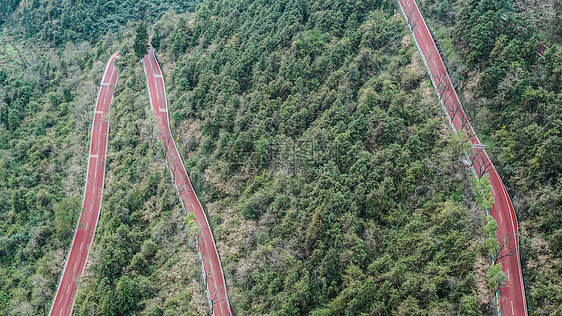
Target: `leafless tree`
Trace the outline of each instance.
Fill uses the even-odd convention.
[[[24,301],[13,299],[10,302],[11,308],[14,315],[33,315],[35,312],[33,307],[29,301]]]
[[[219,289],[222,290],[223,287],[222,286],[217,289],[216,288],[214,295],[210,298],[211,300],[211,308],[214,312],[214,307],[220,302],[224,301],[225,299],[224,297],[220,296],[219,295]]]
[[[211,295],[210,291],[208,290],[208,286],[209,282],[213,282],[214,281],[215,273],[207,270],[203,268],[204,276],[203,274],[205,286],[206,284],[207,286],[207,291],[209,299],[210,305],[210,310],[211,308],[210,314],[214,314],[214,307],[219,303],[225,300],[225,298],[219,294],[224,290],[224,287],[222,286],[215,288],[215,292]]]
[[[462,106],[459,104],[458,108],[459,108],[457,115],[461,124],[461,128],[459,129],[465,130],[469,133],[467,133],[468,138],[470,138],[474,136],[471,131],[471,127],[469,119],[465,112],[462,110]]]
[[[165,136],[160,138],[162,142],[164,151],[164,157],[166,161],[167,162],[174,145],[172,140],[171,137],[165,137]]]
[[[438,85],[440,95],[443,102],[449,112],[453,112],[451,111],[454,110],[455,105],[454,103],[448,104],[448,102],[453,95],[454,95],[452,86],[449,84],[444,83],[446,84],[441,84],[440,88]]]
[[[498,247],[493,255],[492,260],[494,265],[498,263],[501,259],[508,257],[510,257],[516,255],[516,252],[515,247],[509,247],[512,243],[513,237],[501,237],[499,241],[498,242]]]
[[[47,315],[49,307],[50,306],[44,303],[48,302],[53,293],[49,286],[51,286],[47,277],[41,274],[36,274],[33,278],[32,285],[33,283],[33,290],[31,300],[31,304],[38,310],[39,310],[41,315]]]
[[[454,118],[458,117],[461,124],[461,129],[465,129],[464,128],[466,124],[464,123],[468,123],[468,119],[467,121],[465,116],[461,105],[457,102],[450,102],[449,108],[448,109],[451,117],[454,121]]]
[[[552,20],[555,18],[556,13],[556,9],[560,4],[560,2],[556,0],[514,0],[513,3],[515,9],[523,13],[526,18],[528,25],[533,25],[541,29],[547,29]]]
[[[449,79],[445,70],[438,69],[438,73],[435,77],[435,82],[437,86],[438,91],[442,94],[443,94],[443,92],[451,87],[447,79]]]
[[[454,96],[454,90],[448,78],[445,71],[441,71],[436,77],[435,82],[442,101],[452,121],[458,115],[461,110],[460,105],[456,102],[450,102],[452,97]]]
[[[471,156],[471,160],[479,178],[491,171],[494,167],[492,163],[486,154],[484,147],[477,146],[473,146],[473,155]]]
[[[415,13],[417,12],[417,11],[415,7],[411,5],[407,6],[409,7],[404,8],[404,11],[407,17],[408,22],[413,30],[416,28],[420,20],[420,15]]]
[[[445,107],[449,113],[450,116],[453,117],[457,107],[458,107],[456,103],[451,98],[454,94],[452,89],[448,88],[446,88],[441,94],[441,98]]]

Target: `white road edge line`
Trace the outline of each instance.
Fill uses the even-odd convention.
[[[205,218],[205,224],[207,227],[213,241],[213,248],[219,259],[219,267],[220,275],[226,288],[226,280],[225,280],[219,253],[214,242],[214,239],[212,231],[210,228],[209,222],[205,213],[199,200],[194,192],[196,199],[197,203],[203,214]],[[149,83],[147,67],[145,63],[143,57],[143,71],[144,69],[147,85],[147,89],[149,93],[149,100],[153,108],[152,96],[150,93],[150,87]],[[183,162],[176,147],[174,142],[174,149],[179,159],[186,174],[187,178],[189,182],[189,186],[191,186],[191,182],[188,175]],[[162,80],[164,103],[167,104],[167,100],[166,96],[164,79]],[[147,55],[153,54],[157,69],[161,74],[162,72],[154,54],[153,50]],[[225,300],[227,305],[230,306],[228,294],[225,287]],[[170,125],[169,118],[167,118],[167,126],[169,134],[172,135]],[[170,174],[171,172],[172,179],[175,179],[170,169],[168,167]],[[180,200],[185,208],[183,197]],[[209,289],[207,284],[207,293]],[[157,121],[159,116],[156,116]]]
[[[86,195],[86,189],[88,181],[89,162],[87,165],[86,180],[84,185],[82,207],[80,214],[79,213],[77,224],[75,228],[73,237],[64,266],[62,273],[56,288],[55,297],[54,296],[49,312],[50,316],[59,293],[59,289],[63,278],[65,274],[69,258],[72,251],[72,247],[74,244],[75,239],[80,223],[79,218],[80,220],[83,210],[83,208]],[[110,65],[114,59],[116,59],[119,54],[119,50],[110,57],[103,74],[100,87],[98,92],[98,96],[96,100],[96,109],[99,102],[99,95],[101,94],[103,82],[103,79],[106,75]],[[92,119],[92,122],[90,134],[91,136],[93,132],[95,119],[95,114]],[[74,304],[74,299],[71,307],[70,312],[72,312]],[[91,152],[91,144],[89,150]],[[98,216],[99,219],[99,213]]]

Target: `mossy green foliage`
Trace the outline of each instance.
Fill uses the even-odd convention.
[[[6,0],[1,2],[0,5],[0,27],[1,27],[3,23],[7,20],[10,15],[18,6],[21,0]]]
[[[478,179],[474,179],[473,184],[473,188],[476,201],[482,208],[482,209],[487,210],[491,209],[495,202],[494,200],[492,188],[490,182],[490,175],[487,173]]]
[[[111,112],[110,125],[111,134],[108,152],[107,180],[104,193],[104,202],[95,242],[91,250],[91,262],[76,298],[75,315],[99,314],[104,315],[187,315],[204,313],[206,306],[202,285],[198,282],[201,272],[193,237],[196,233],[193,227],[186,229],[186,215],[165,164],[163,147],[157,138],[156,119],[148,99],[145,78],[142,65],[132,48],[118,61],[119,83]],[[122,45],[133,45],[135,35],[131,32]]]
[[[148,33],[147,28],[145,24],[141,22],[137,28],[134,42],[133,47],[135,54],[139,60],[143,58],[148,52]]]

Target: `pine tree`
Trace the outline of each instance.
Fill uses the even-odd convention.
[[[156,29],[153,36],[151,41],[151,45],[153,46],[155,50],[159,48],[161,40],[161,36],[159,31],[160,30]]]
[[[145,24],[141,22],[137,28],[136,31],[135,42],[134,40],[133,48],[138,59],[139,58],[140,59],[144,57],[148,52],[148,35],[147,28]]]

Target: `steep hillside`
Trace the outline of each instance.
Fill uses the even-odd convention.
[[[154,0],[128,0],[106,1],[74,0],[34,0],[22,2],[21,9],[12,17],[13,26],[17,26],[20,34],[36,38],[55,46],[63,45],[70,41],[75,43],[85,41],[96,42],[108,31],[114,32],[124,28],[129,22],[134,25],[140,21],[153,21],[159,18],[167,11],[171,9],[181,12],[193,11],[197,0],[185,0],[181,1],[173,0],[160,1]],[[10,0],[6,6],[5,13],[10,13],[20,1],[16,0]]]
[[[562,109],[562,66],[560,6],[556,1],[458,1],[453,4],[449,1],[425,1],[424,11],[435,19],[432,26],[439,39],[442,48],[456,77],[472,122],[482,136],[502,178],[506,183],[520,221],[521,233],[520,240],[529,311],[541,315],[562,314],[562,192]],[[545,45],[551,49],[542,51]]]
[[[414,314],[419,315],[489,315],[494,311],[484,240],[491,233],[483,228],[486,212],[477,202],[471,173],[464,162],[462,137],[452,136],[404,23],[391,1],[313,0],[212,0],[200,2],[194,15],[186,14],[198,1],[128,1],[37,0],[0,7],[9,14],[2,27],[0,54],[0,285],[0,315],[45,314],[52,299],[80,207],[92,111],[102,68],[111,52],[121,50],[120,73],[111,114],[107,172],[100,224],[76,300],[75,315],[153,315],[204,314],[208,312],[197,252],[158,143],[154,118],[148,100],[142,66],[132,51],[134,29],[141,20],[150,25],[167,84],[174,137],[213,226],[234,310],[238,315],[360,315]],[[422,7],[444,23],[434,24],[446,57],[461,86],[468,109],[514,195],[523,223],[522,245],[530,284],[530,307],[544,315],[556,311],[560,264],[560,146],[560,68],[553,49],[540,59],[530,39],[555,38],[529,29],[522,34],[518,14],[506,1],[425,1]],[[504,13],[512,23],[500,32]]]
[[[113,234],[135,236],[134,243],[127,243],[134,251],[165,258],[157,264],[150,263],[150,267],[161,267],[174,258],[167,254],[152,252],[156,246],[144,242],[153,226],[166,228],[163,238],[157,240],[159,248],[193,253],[193,249],[163,246],[168,239],[179,238],[184,231],[180,229],[167,231],[173,208],[177,214],[181,209],[163,163],[156,152],[156,143],[152,131],[154,124],[144,114],[144,108],[149,109],[141,66],[131,53],[132,31],[107,32],[100,29],[101,35],[91,42],[63,37],[55,48],[51,42],[45,42],[41,35],[26,35],[20,31],[24,9],[21,5],[2,25],[0,59],[0,315],[44,315],[48,312],[72,236],[82,199],[88,151],[90,127],[99,83],[107,58],[118,49],[124,57],[119,66],[122,72],[118,86],[119,96],[111,107],[111,135],[106,193],[102,219],[106,225],[96,237],[96,241],[105,241],[105,227],[109,227],[108,239]],[[56,5],[56,1],[35,1],[34,16],[56,19],[44,9]],[[123,212],[125,219],[121,222],[113,216],[122,212],[150,209],[154,216],[142,221]],[[125,204],[111,202],[122,198],[120,194],[135,196],[133,203]],[[127,231],[130,220],[143,227],[136,235]],[[149,21],[160,18],[162,12],[144,16]],[[112,13],[103,11],[97,16],[112,20]],[[110,262],[113,277],[120,273],[114,263]],[[139,168],[138,175],[128,172],[129,168]],[[113,300],[113,306],[125,309],[126,303],[116,305]],[[120,177],[123,172],[131,181],[124,181]],[[153,204],[143,205],[144,199],[151,200]],[[142,122],[144,133],[141,137],[139,127]],[[127,252],[126,247],[116,246],[122,252]],[[160,8],[172,7],[161,2]],[[75,7],[72,13],[80,14]],[[93,263],[97,254],[90,257]],[[160,287],[167,282],[158,282]],[[126,79],[132,75],[135,80]]]
[[[328,3],[312,1],[290,1],[279,3],[260,1],[209,1],[198,7],[193,23],[183,18],[171,33],[164,32],[160,53],[169,84],[173,124],[188,168],[210,214],[226,274],[232,303],[238,314],[385,314],[392,313],[445,314],[478,314],[488,312],[489,296],[478,303],[476,285],[487,286],[480,266],[474,262],[481,239],[480,226],[485,212],[472,203],[471,176],[462,162],[462,145],[450,135],[401,18],[388,2],[332,1]]]

